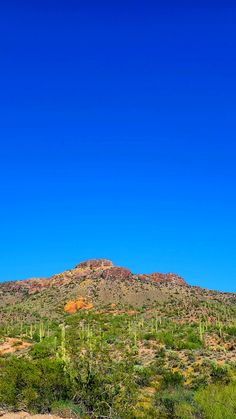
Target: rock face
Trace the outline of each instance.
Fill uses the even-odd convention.
[[[125,268],[117,267],[114,266],[106,270],[102,273],[102,278],[110,280],[123,279],[123,280],[130,279],[132,278],[132,274],[131,271]]]
[[[113,264],[110,260],[104,259],[90,259],[92,260],[88,260],[80,263],[74,268],[80,268],[85,269],[83,268],[94,269],[100,269],[110,267],[114,266],[113,265]]]

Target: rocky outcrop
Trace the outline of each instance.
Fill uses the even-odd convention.
[[[175,274],[171,273],[164,274],[157,272],[154,273],[146,275],[144,275],[138,277],[142,280],[150,281],[159,284],[167,283],[172,284],[181,285],[185,286],[188,285],[186,281],[181,277]]]
[[[92,269],[101,269],[114,266],[113,265],[113,264],[110,260],[104,259],[92,259],[79,263],[75,268],[87,269],[85,268]]]
[[[85,298],[81,297],[74,301],[69,301],[64,307],[64,311],[70,314],[75,313],[79,310],[89,310],[93,308],[93,304],[86,301]]]
[[[117,267],[114,266],[106,270],[102,273],[102,278],[107,279],[105,280],[110,280],[115,281],[113,280],[119,279],[123,280],[132,279],[132,275],[131,271],[125,268]]]

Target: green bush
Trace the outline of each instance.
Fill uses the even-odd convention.
[[[176,371],[177,372],[168,371],[164,371],[162,377],[162,386],[163,388],[170,387],[174,387],[182,385],[184,381],[184,377],[183,376],[180,372]]]
[[[236,383],[231,383],[231,384],[224,386],[217,384],[213,384],[206,387],[196,392],[195,396],[195,400],[198,404],[202,411],[204,419],[232,419],[236,418]]]
[[[212,382],[215,383],[228,384],[230,381],[230,371],[228,367],[224,365],[221,366],[213,363],[212,366],[211,374]]]
[[[158,417],[162,417],[173,418],[177,417],[177,412],[181,410],[181,408],[183,412],[183,404],[185,407],[185,413],[187,409],[188,411],[193,412],[194,410],[194,406],[193,393],[189,391],[184,390],[178,387],[179,388],[165,390],[160,392],[157,392],[155,396],[155,404],[158,410]]]
[[[43,359],[54,356],[55,355],[55,351],[56,349],[54,340],[51,338],[52,339],[47,338],[41,342],[35,344],[30,351],[30,354],[33,359]]]
[[[3,406],[14,409],[27,409],[31,411],[49,411],[52,403],[61,399],[67,399],[71,394],[69,379],[64,370],[64,366],[60,361],[47,359],[34,361],[20,358],[10,358],[12,359],[2,361],[0,367],[0,405]]]

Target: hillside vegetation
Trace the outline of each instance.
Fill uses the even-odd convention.
[[[236,418],[236,294],[222,293],[189,286],[182,278],[172,274],[133,275],[127,269],[115,267],[108,260],[86,261],[74,269],[49,278],[0,284],[0,410],[13,412],[23,410],[34,413],[51,413],[66,418],[186,418],[227,419]]]

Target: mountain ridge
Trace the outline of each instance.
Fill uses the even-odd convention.
[[[164,273],[159,272],[143,273],[133,273],[130,269],[114,265],[111,260],[103,258],[95,258],[82,261],[73,268],[45,277],[31,277],[14,280],[8,280],[0,282],[0,290],[2,286],[4,289],[6,286],[19,288],[24,287],[30,288],[30,284],[32,284],[32,291],[38,283],[39,290],[55,284],[55,282],[58,278],[58,285],[62,284],[62,279],[64,278],[66,283],[72,275],[76,276],[80,276],[81,273],[90,275],[91,271],[96,272],[108,270],[111,275],[107,276],[115,280],[116,274],[120,277],[134,279],[138,281],[155,283],[159,284],[163,283],[176,285],[177,284],[205,290],[227,294],[236,294],[232,291],[227,291],[195,285],[191,285],[181,276],[175,273],[170,272]]]
[[[34,284],[38,283],[39,287],[50,286],[55,283],[55,280],[64,278],[68,280],[72,273],[76,276],[82,276],[86,274],[90,274],[91,272],[108,270],[109,275],[105,276],[110,279],[115,279],[117,276],[123,278],[130,278],[137,279],[143,281],[148,281],[156,283],[166,282],[170,282],[177,283],[180,285],[188,285],[186,281],[180,276],[176,274],[172,273],[165,273],[155,272],[148,274],[136,274],[132,273],[129,269],[123,267],[115,266],[111,260],[105,259],[88,259],[90,260],[83,261],[78,264],[73,268],[48,277],[32,277],[24,279],[18,280],[5,281],[0,283],[0,287],[5,284],[8,284],[11,288],[11,284],[16,284],[22,287],[30,285],[30,283]]]
[[[116,266],[108,259],[91,259],[79,263],[73,268],[46,278],[31,278],[23,280],[0,283],[0,321],[5,322],[10,320],[29,321],[39,317],[61,318],[64,314],[66,307],[71,306],[85,309],[87,307],[97,309],[113,304],[117,306],[138,308],[151,306],[157,303],[176,304],[180,301],[184,302],[193,298],[198,301],[219,301],[225,303],[235,301],[235,294],[214,291],[190,285],[178,275],[170,273],[165,274],[157,272],[149,274],[133,274],[129,269]]]

